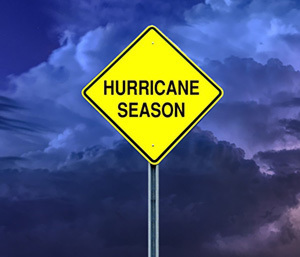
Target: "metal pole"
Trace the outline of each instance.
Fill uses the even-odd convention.
[[[158,165],[153,165],[149,163],[148,166],[148,257],[159,257],[159,169]]]

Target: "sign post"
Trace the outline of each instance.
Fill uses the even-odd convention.
[[[159,255],[159,166],[148,163],[148,257],[158,257]]]
[[[158,181],[158,165],[164,158],[184,137],[211,109],[220,99],[223,95],[223,90],[202,70],[190,59],[168,38],[155,26],[149,26],[82,90],[83,97],[131,144],[149,163],[148,172],[149,185],[148,192],[149,196],[148,203],[148,232],[149,240],[148,257],[158,257],[159,247],[159,220],[158,213],[159,209],[158,196],[159,190]]]

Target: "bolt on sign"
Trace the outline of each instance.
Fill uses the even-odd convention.
[[[85,99],[120,133],[153,165],[157,165],[207,113],[222,97],[224,91],[214,81],[191,60],[169,39],[155,26],[149,26],[101,72],[83,89],[82,93]]]

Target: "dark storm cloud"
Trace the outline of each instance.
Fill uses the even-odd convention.
[[[37,131],[36,129],[37,125],[29,122],[13,119],[8,118],[1,116],[0,117],[0,129],[3,130],[8,130],[12,132],[15,131],[35,132]]]
[[[300,138],[300,120],[294,119],[282,119],[281,121],[280,119],[280,124],[283,125],[286,131],[286,133],[293,135],[298,138]]]
[[[28,123],[28,122],[16,119],[8,118],[2,115],[3,114],[11,114],[12,112],[17,111],[21,109],[23,109],[17,102],[12,99],[2,96],[0,96],[0,130],[18,131],[22,131],[31,132],[35,131],[33,128],[32,124]]]
[[[21,109],[23,108],[18,104],[17,103],[17,102],[10,98],[2,96],[0,96],[0,112],[7,111],[11,111]]]
[[[293,106],[298,107],[300,106],[300,98],[298,97],[294,97],[289,101],[281,103],[281,106],[288,107],[295,107]]]
[[[44,130],[47,130],[43,126],[33,122],[30,122],[26,120],[26,114],[21,117],[20,117],[19,113],[24,113],[24,110],[26,113],[26,109],[20,104],[16,101],[10,98],[2,96],[0,96],[0,130],[6,130],[11,132],[12,133],[29,133],[36,132]],[[7,116],[11,116],[11,114],[19,118],[10,118]]]
[[[270,144],[279,139],[283,136],[285,132],[283,128],[279,125],[273,109],[269,105],[261,104],[255,101],[238,101],[231,103],[224,103],[220,104],[218,112],[213,112],[208,119],[214,119],[217,123],[222,124],[221,129],[228,131],[237,131],[243,139],[240,139],[247,142],[248,146],[253,146]]]
[[[291,65],[285,65],[278,59],[269,59],[266,64],[262,64],[251,58],[240,58],[233,56],[225,59],[223,62],[219,61],[208,61],[204,67],[205,71],[209,74],[218,82],[223,86],[226,93],[226,101],[245,101],[253,100],[260,101],[263,103],[267,103],[280,92],[299,92],[300,71],[296,71]]]
[[[128,144],[123,141],[116,144],[114,149],[104,150],[96,146],[81,152],[72,153],[60,170],[50,172],[46,170],[10,169],[0,171],[0,203],[2,212],[0,214],[0,247],[4,256],[20,256],[24,255],[37,256],[111,256],[135,256],[146,255],[147,249],[147,162]],[[225,141],[218,141],[212,133],[198,130],[192,133],[172,151],[160,167],[161,253],[165,256],[198,256],[203,253],[207,256],[223,256],[206,249],[203,245],[208,242],[213,242],[216,234],[224,236],[237,235],[244,235],[267,223],[276,221],[288,208],[296,205],[296,195],[299,191],[300,176],[296,174],[287,174],[283,177],[269,177],[262,175],[254,161],[244,159],[244,151]]]
[[[262,64],[251,58],[228,57],[223,61],[211,61],[207,60],[203,68],[224,90],[224,97],[211,113],[207,116],[201,124],[206,129],[213,131],[219,138],[223,138],[230,142],[234,142],[240,146],[251,156],[258,151],[265,149],[269,149],[286,143],[293,144],[292,140],[296,140],[286,137],[291,135],[287,131],[279,121],[283,119],[294,119],[298,114],[297,108],[299,91],[300,73],[289,65],[283,65],[281,61],[277,59],[269,59],[266,64]]]
[[[269,169],[277,174],[291,174],[296,173],[297,175],[300,171],[300,149],[296,149],[288,150],[284,149],[282,150],[276,151],[274,150],[262,152],[258,152],[254,157],[255,159],[261,163],[266,164],[269,168]]]
[[[281,92],[274,96],[273,103],[273,105],[276,107],[287,107],[285,108],[299,107],[300,105],[300,97],[295,97],[295,95],[287,92]]]
[[[21,157],[15,156],[8,156],[6,157],[0,157],[0,164],[1,170],[5,169],[14,168],[19,168],[21,163],[24,161],[26,161],[27,160]]]

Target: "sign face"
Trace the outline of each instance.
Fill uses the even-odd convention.
[[[178,48],[173,42],[154,26],[149,26],[101,72],[83,89],[82,93],[85,99],[103,115],[105,119],[127,139],[150,163],[155,165],[159,163],[175,146],[204,116],[217,102],[223,95],[222,89]]]

